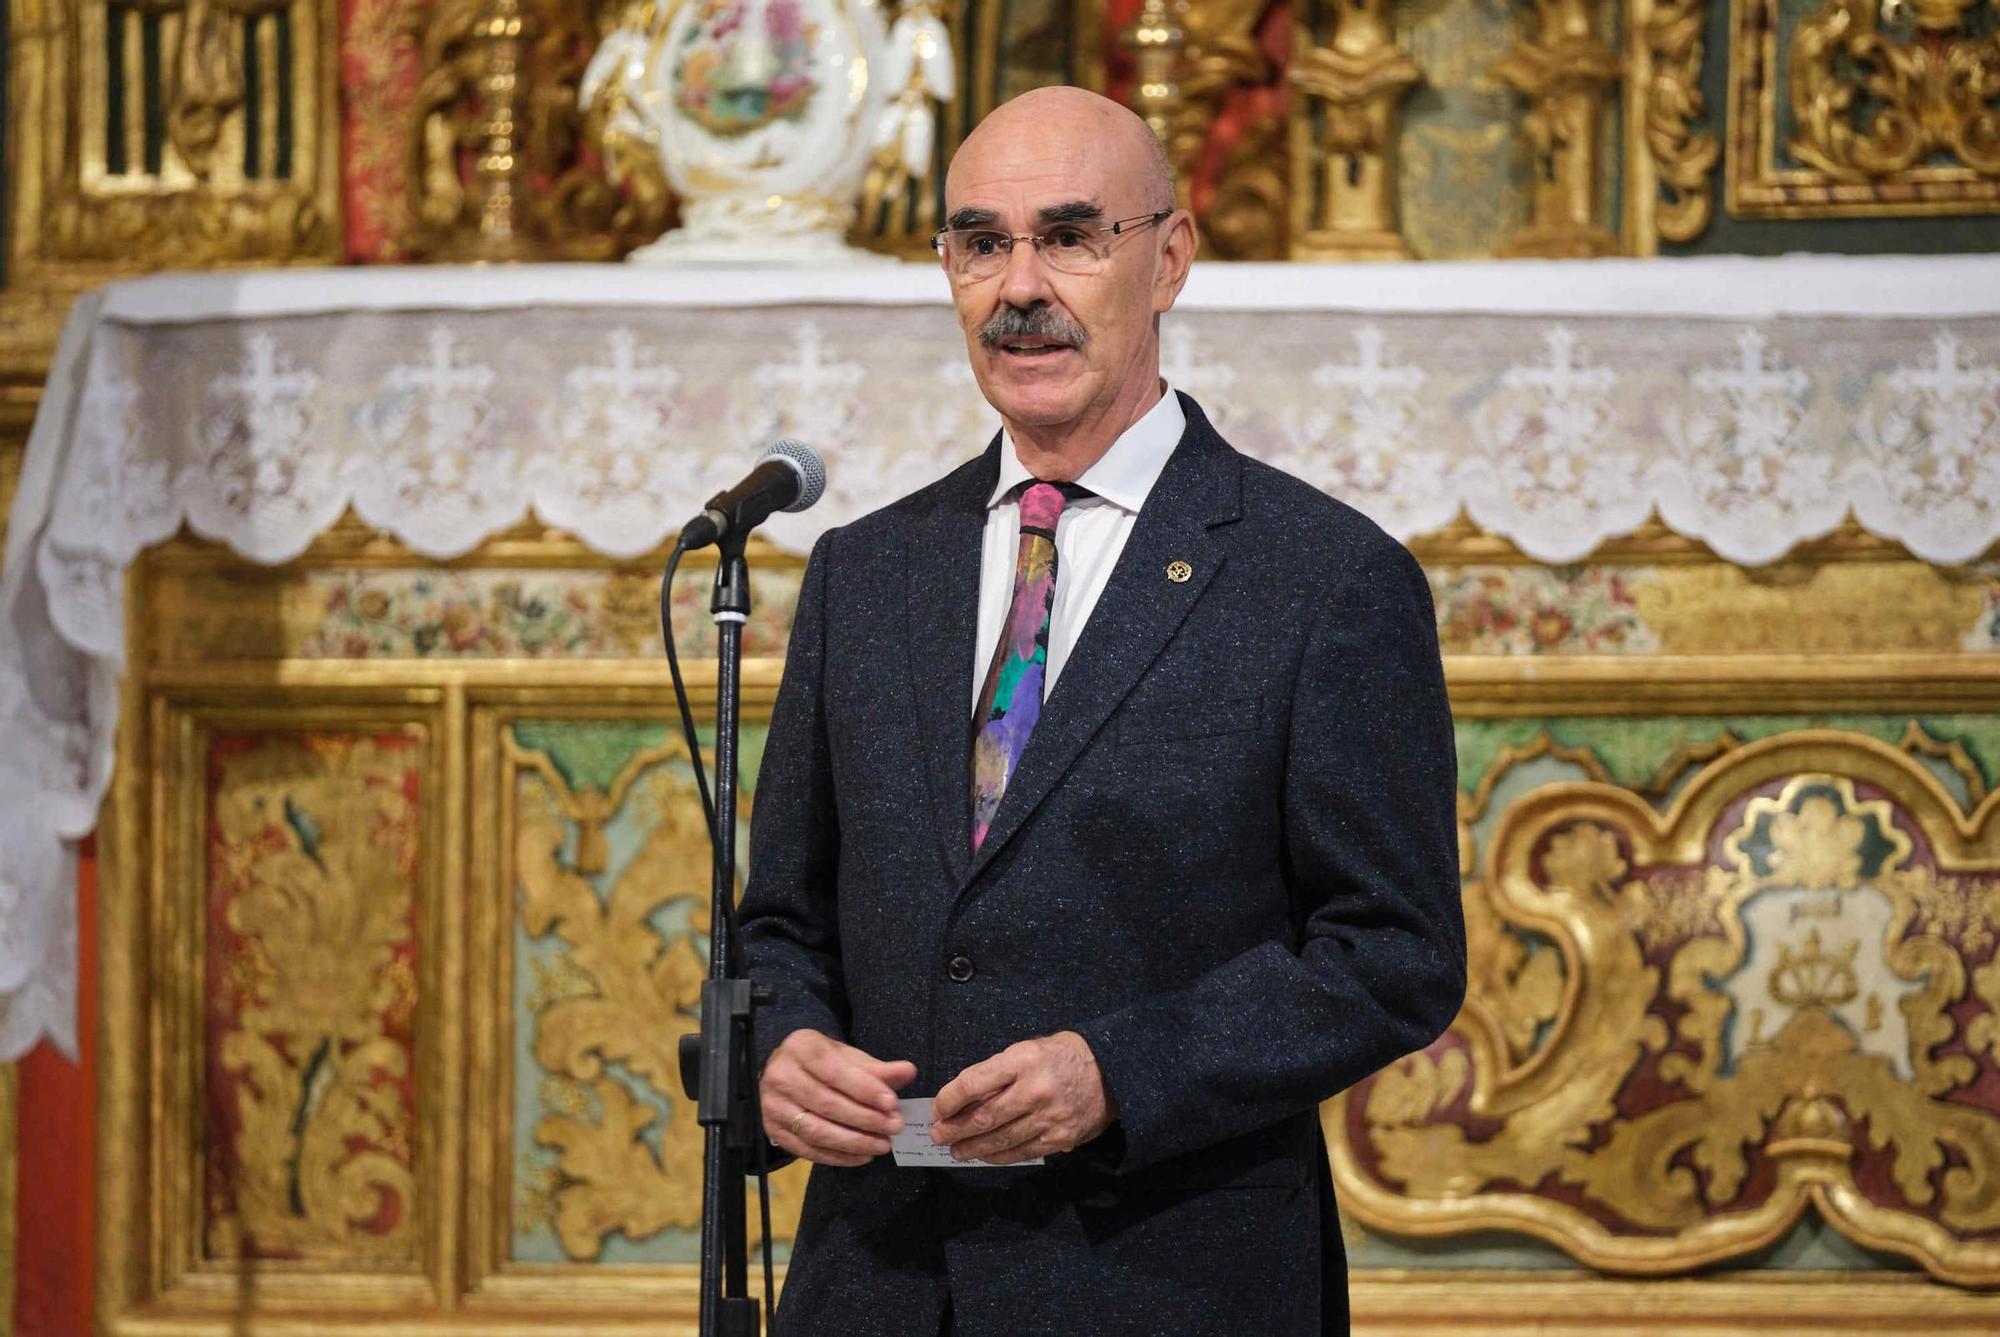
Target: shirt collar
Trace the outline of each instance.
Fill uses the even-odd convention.
[[[1172,388],[1163,382],[1163,392],[1158,402],[1120,435],[1104,453],[1075,481],[1098,497],[1130,513],[1138,513],[1185,431],[1185,415]],[[1009,491],[1032,476],[1020,462],[1011,437],[1004,429],[998,479],[986,505],[990,509],[1005,499]]]

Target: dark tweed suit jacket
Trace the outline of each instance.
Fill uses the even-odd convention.
[[[957,1334],[1280,1336],[1346,1332],[1344,1263],[1316,1104],[1441,1033],[1463,1000],[1464,947],[1458,885],[1453,742],[1428,589],[1414,558],[1362,516],[1296,479],[1236,453],[1184,395],[1187,425],[1055,687],[979,854],[969,847],[970,680],[982,531],[1001,441],[933,485],[822,538],[810,557],[759,783],[742,925],[752,972],[777,998],[758,1018],[760,1060],[797,1027],[817,1028],[879,1057],[914,1060],[920,1096],[1016,1041],[1071,1028],[1087,1038],[1118,1107],[1106,1135],[1041,1167],[946,1170],[814,1167],[778,1320],[782,1334],[935,1334],[948,1296]],[[1165,575],[1175,560],[1193,567],[1184,583]]]

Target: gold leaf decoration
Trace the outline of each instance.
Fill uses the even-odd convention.
[[[1935,739],[1917,720],[1911,719],[1898,745],[1913,756],[1928,757],[1945,763],[1965,787],[1968,804],[1976,807],[1987,795],[1988,787],[1982,773],[1961,741]]]
[[[217,740],[212,756],[214,783],[208,844],[211,917],[209,1138],[212,1148],[206,1246],[211,1257],[407,1259],[414,1249],[412,1039],[415,880],[418,855],[414,738],[306,735]]]
[[[1808,798],[1798,810],[1777,812],[1770,823],[1771,867],[1800,884],[1826,884],[1846,891],[1855,888],[1860,875],[1863,822],[1851,813],[1843,813],[1830,798],[1819,796]]]
[[[1622,74],[1622,63],[1596,33],[1602,16],[1592,0],[1535,0],[1535,36],[1524,39],[1491,67],[1493,75],[1520,93],[1529,103],[1522,122],[1522,138],[1535,166],[1528,223],[1503,246],[1502,255],[1543,257],[1587,257],[1616,254],[1619,241],[1595,222],[1596,201],[1604,171],[1599,132],[1608,99]]]
[[[1885,31],[1875,0],[1830,0],[1821,11],[1800,23],[1790,50],[1790,100],[1798,132],[1788,146],[1794,156],[1836,178],[1852,180],[1906,173],[1936,155],[1946,155],[1985,175],[2000,172],[2000,31],[1973,32],[1967,17],[1976,11],[1973,0],[1918,0],[1912,5],[1880,6],[1892,12],[1916,9],[1915,30],[1906,36]]]
[[[1743,0],[1732,6],[1730,151],[1723,157],[1729,212],[1744,217],[1810,218],[1988,213],[2000,203],[2000,12],[1978,0],[1825,0],[1795,17],[1779,0]]]
[[[1690,242],[1706,228],[1712,215],[1714,190],[1710,174],[1721,153],[1715,133],[1691,129],[1705,111],[1700,85],[1703,56],[1702,32],[1708,9],[1700,0],[1658,0],[1647,19],[1644,33],[1650,64],[1650,80],[1645,90],[1645,144],[1665,195],[1655,213],[1655,225],[1661,238],[1678,242]]]
[[[1774,1243],[1810,1208],[1860,1244],[1910,1255],[1938,1278],[1972,1286],[2000,1284],[2000,864],[1991,830],[1999,799],[1967,815],[1927,769],[1902,750],[1861,734],[1806,729],[1733,747],[1689,780],[1663,814],[1632,791],[1600,782],[1540,786],[1502,814],[1466,903],[1473,991],[1452,1031],[1430,1048],[1332,1101],[1323,1117],[1345,1208],[1371,1229],[1415,1235],[1512,1228],[1552,1241],[1594,1268],[1645,1273],[1688,1271]],[[1526,938],[1551,942],[1562,983],[1527,972]]]
[[[1592,823],[1581,823],[1553,837],[1543,863],[1548,886],[1575,893],[1589,893],[1608,898],[1615,894],[1616,883],[1627,870],[1627,863],[1620,851],[1616,833],[1608,827]]]
[[[1367,1111],[1369,1122],[1379,1126],[1403,1125],[1421,1122],[1436,1110],[1450,1103],[1463,1088],[1469,1069],[1462,1051],[1448,1050],[1435,1061],[1426,1053],[1413,1054],[1379,1074]]]
[[[677,741],[640,749],[605,789],[571,782],[547,753],[525,749],[509,736],[504,747],[516,777],[515,862],[522,930],[531,938],[554,937],[555,952],[531,959],[535,978],[525,1004],[533,1018],[532,1054],[545,1076],[533,1141],[558,1153],[553,1174],[529,1169],[516,1185],[516,1227],[549,1225],[567,1258],[596,1260],[613,1233],[638,1242],[667,1229],[694,1229],[701,1219],[703,1133],[679,1087],[678,1040],[697,1029],[700,989],[707,972],[705,942],[710,920],[708,841],[684,747]],[[586,876],[608,868],[606,827],[636,804],[646,813],[643,840],[603,893]],[[795,1230],[803,1170],[782,1172],[773,1182],[774,1233],[786,1238]],[[678,902],[685,904],[687,931],[663,935],[655,919]]]

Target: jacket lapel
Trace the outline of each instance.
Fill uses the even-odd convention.
[[[908,611],[911,630],[908,652],[932,805],[932,821],[953,879],[962,882],[970,861],[970,698],[986,502],[997,478],[1001,438],[997,433],[984,454],[945,478],[931,511],[916,522],[908,542],[906,566]]]
[[[1214,431],[1192,400],[1181,396],[1188,423],[1183,437],[1143,506],[1105,588],[1047,700],[978,854],[962,865],[961,891],[993,858],[1053,788],[1172,637],[1223,564],[1224,549],[1207,531],[1240,515],[1240,458]],[[961,851],[969,846],[967,803],[970,727],[962,689],[953,703],[960,716],[958,839]],[[1169,579],[1168,566],[1181,561],[1193,569],[1186,580]]]

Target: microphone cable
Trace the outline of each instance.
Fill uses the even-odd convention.
[[[660,618],[665,652],[687,752],[696,779],[713,858],[720,846],[716,814],[690,704],[679,664],[672,620],[672,590],[679,563],[687,548],[684,537],[676,543],[666,565],[660,588]],[[765,1333],[775,1333],[775,1290],[771,1235],[771,1208],[769,1188],[768,1142],[760,1126],[751,1130],[759,1199]],[[741,941],[733,887],[730,895],[723,897],[730,970],[734,974],[740,967]],[[753,1058],[756,1053],[753,1006],[747,1020],[745,1037]],[[761,1109],[754,1072],[750,1074],[752,1099]]]
[[[686,550],[685,539],[677,542],[667,562],[660,589],[660,618],[665,654],[669,668],[685,742],[697,784],[712,850],[719,842],[715,811],[687,693],[678,660],[672,621],[672,587],[679,563]],[[734,926],[732,905],[730,909],[732,931]]]

